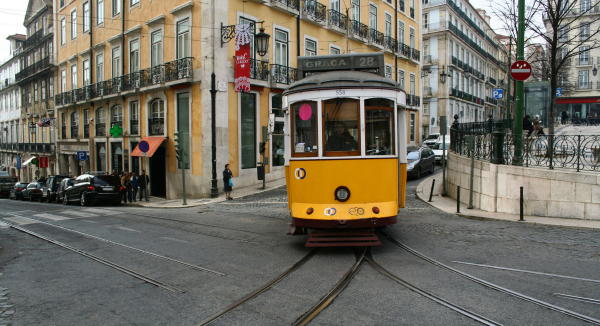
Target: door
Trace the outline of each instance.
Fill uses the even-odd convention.
[[[156,151],[153,156],[149,160],[150,195],[158,197],[166,197],[166,170],[165,147],[161,145]]]

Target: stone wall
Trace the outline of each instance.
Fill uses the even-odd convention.
[[[578,172],[568,170],[535,168],[492,164],[488,162],[475,160],[473,205],[477,208],[487,211],[515,214],[519,214],[519,192],[520,186],[524,186],[524,215],[588,219],[600,220],[600,173]],[[456,185],[461,187],[460,199],[462,203],[468,204],[469,198],[470,159],[450,152],[448,156],[448,194],[455,199],[457,194]]]

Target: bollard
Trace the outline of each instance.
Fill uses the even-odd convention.
[[[524,207],[523,190],[523,186],[521,186],[520,189],[520,217],[519,221],[524,221]]]
[[[456,212],[459,213],[460,213],[460,186],[457,186],[457,207]]]
[[[435,177],[432,181],[432,184],[430,192],[429,199],[429,200],[427,201],[432,202],[432,198],[435,184],[435,180],[436,182]]]

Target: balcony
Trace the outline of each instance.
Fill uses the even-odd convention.
[[[499,104],[498,103],[498,100],[494,98],[488,96],[485,101],[488,103],[495,105]]]
[[[80,88],[55,95],[55,105],[58,106],[70,105],[82,101],[88,101],[105,96],[116,95],[122,92],[137,90],[141,88],[192,78],[193,76],[192,57],[180,59],[125,75],[117,77]]]
[[[32,76],[37,73],[42,71],[52,66],[51,62],[51,58],[52,57],[48,56],[28,66],[16,74],[15,77],[17,82],[21,81],[27,78]]]
[[[272,83],[276,83],[289,85],[297,80],[298,76],[297,69],[290,67],[276,64],[272,64],[270,69],[271,75],[271,79]]]
[[[592,88],[593,82],[587,82],[579,81],[577,84],[577,89],[580,90],[591,90]]]
[[[269,65],[268,61],[263,61],[255,59],[250,59],[250,78],[253,79],[265,81],[268,81],[269,73]]]
[[[300,0],[272,0],[272,4],[277,7],[278,7],[287,11],[290,11],[297,14],[300,8],[300,3],[299,5]]]
[[[488,80],[489,83],[493,85],[496,85],[497,83],[496,79],[495,79],[491,77],[489,77]]]
[[[44,36],[43,29],[40,29],[40,30],[36,32],[25,40],[23,44],[23,49],[26,49],[37,44]]]
[[[106,124],[104,123],[95,123],[95,136],[106,136]]]
[[[36,153],[45,154],[53,153],[54,151],[54,145],[50,143],[18,143],[16,147],[16,150],[20,152]]]
[[[150,118],[149,120],[148,118],[149,134],[151,136],[160,136],[164,135],[164,118]]]
[[[411,48],[407,45],[403,43],[399,43],[398,46],[398,53],[403,56],[407,58],[410,58],[411,52]]]
[[[383,47],[384,45],[384,34],[381,32],[375,29],[371,28],[369,28],[369,41],[371,45],[374,45],[379,47]]]
[[[397,40],[392,37],[388,36],[384,36],[384,48],[389,51],[394,52],[395,52],[398,46],[398,44]]]
[[[368,39],[369,35],[369,27],[359,21],[353,20],[349,20],[350,26],[350,34],[356,38],[359,38],[364,40]]]
[[[315,22],[320,23],[325,23],[327,19],[327,11],[326,6],[322,4],[315,0],[305,0],[303,4],[302,13],[303,17]]]
[[[410,58],[411,58],[415,61],[420,61],[420,51],[413,48],[411,48],[411,54]]]
[[[342,31],[346,31],[348,27],[348,17],[345,15],[335,10],[331,9],[329,10],[328,11],[328,23],[329,27],[338,30]]]
[[[415,107],[420,105],[420,97],[415,95],[407,95],[406,99],[408,107],[409,106],[413,106]]]

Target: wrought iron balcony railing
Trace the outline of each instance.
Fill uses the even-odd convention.
[[[497,82],[496,79],[495,79],[491,77],[489,77],[488,80],[491,84],[496,85]]]
[[[593,82],[587,82],[579,81],[577,84],[577,88],[581,90],[592,89]]]
[[[26,49],[32,46],[37,44],[44,36],[44,31],[45,30],[41,29],[40,30],[36,32],[26,39],[23,44],[23,49]]]
[[[326,21],[327,15],[327,11],[326,6],[322,4],[315,0],[304,0],[303,7],[302,11],[305,16],[316,22],[323,23]]]
[[[390,36],[384,36],[384,45],[385,49],[393,52],[397,49],[398,45],[398,44],[397,40]]]
[[[355,20],[351,20],[349,21],[350,27],[350,32],[353,36],[365,39],[368,39],[369,33],[369,27],[359,21]]]
[[[383,46],[384,44],[384,34],[381,32],[375,29],[371,28],[369,28],[369,41],[373,44],[380,46]]]
[[[250,78],[260,80],[267,81],[269,76],[269,66],[268,61],[263,61],[255,59],[251,59],[250,62],[250,68],[251,66],[250,73]]]
[[[338,29],[346,31],[348,27],[348,17],[345,15],[335,10],[331,9],[329,10],[328,11],[328,22],[329,26]]]
[[[406,98],[407,104],[407,105],[412,106],[419,106],[420,104],[420,97],[418,96],[409,94]]]
[[[288,85],[296,81],[298,77],[297,69],[292,67],[275,64],[271,64],[271,80],[275,83],[286,84]]]
[[[51,58],[52,57],[48,56],[28,66],[22,70],[18,72],[15,76],[16,80],[19,81],[31,76],[34,74],[44,70],[47,68],[51,67]]]
[[[412,48],[411,49],[411,58],[416,61],[420,61],[420,51],[416,49]]]
[[[148,118],[149,134],[152,136],[163,135],[164,133],[164,118],[150,118],[149,120]]]
[[[299,0],[273,0],[272,2],[276,5],[286,8],[286,9],[299,10]]]

